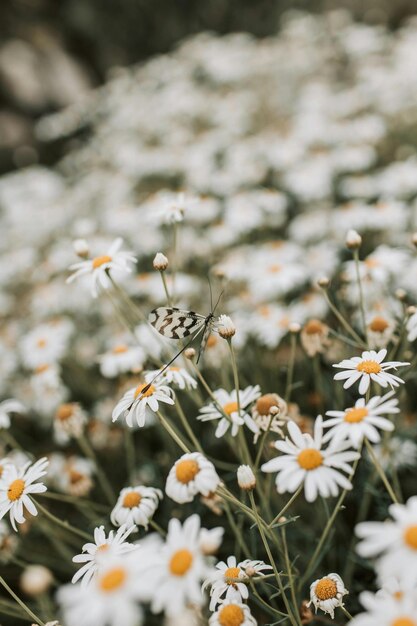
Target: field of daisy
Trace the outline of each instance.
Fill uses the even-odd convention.
[[[65,147],[65,155],[55,167],[32,165],[0,177],[0,622],[1,626],[321,626],[417,626],[417,19],[411,18],[395,31],[355,22],[344,10],[315,16],[296,12],[284,15],[278,35],[259,40],[245,33],[222,36],[204,33],[186,39],[173,51],[135,67],[115,69],[107,82],[71,107],[43,118],[36,127],[38,141]]]

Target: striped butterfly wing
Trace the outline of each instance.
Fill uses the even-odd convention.
[[[183,310],[173,307],[160,307],[153,310],[149,315],[148,319],[151,325],[162,335],[170,339],[180,339],[195,334],[205,323],[205,317],[192,311]]]

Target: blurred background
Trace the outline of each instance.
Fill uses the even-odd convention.
[[[34,136],[34,123],[43,115],[75,102],[89,90],[103,83],[114,68],[144,60],[153,55],[174,49],[178,41],[196,32],[209,30],[219,33],[246,31],[257,37],[265,37],[279,31],[280,15],[289,10],[306,9],[319,12],[340,7],[348,8],[355,18],[371,24],[383,23],[393,29],[398,28],[408,16],[417,13],[417,0],[347,0],[335,2],[331,0],[208,0],[201,2],[189,0],[2,0],[0,4],[0,174],[33,163],[53,164],[62,156],[63,146],[58,143],[41,144]]]

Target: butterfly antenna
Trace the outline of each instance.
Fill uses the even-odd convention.
[[[210,298],[210,311],[213,312],[213,299],[212,288],[210,278],[211,277],[207,276],[208,284],[209,282]]]

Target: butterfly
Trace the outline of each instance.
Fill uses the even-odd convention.
[[[148,319],[151,325],[163,336],[170,339],[183,339],[190,336],[192,340],[174,357],[174,361],[190,343],[194,339],[203,332],[203,336],[201,342],[197,360],[197,364],[205,348],[208,339],[214,326],[215,320],[214,312],[210,312],[206,317],[193,311],[185,310],[174,307],[158,307],[149,314]]]

